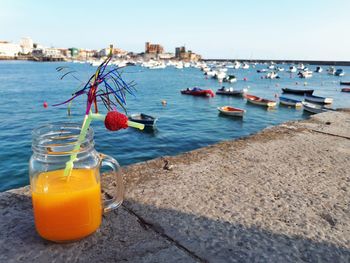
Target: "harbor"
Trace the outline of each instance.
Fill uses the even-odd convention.
[[[0,262],[13,262],[34,260],[38,262],[99,262],[103,261],[160,262],[315,262],[350,262],[350,216],[348,202],[350,195],[349,167],[350,131],[350,114],[346,112],[327,112],[315,115],[307,120],[287,122],[242,139],[227,141],[174,156],[167,156],[129,166],[123,170],[127,190],[123,207],[104,216],[102,227],[93,235],[81,241],[69,244],[54,244],[39,238],[34,228],[31,200],[29,186],[0,193],[1,216],[0,225]],[[103,181],[106,186],[104,197],[109,198],[115,194],[113,185],[114,177],[107,176]]]

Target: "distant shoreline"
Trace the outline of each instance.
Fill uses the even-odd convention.
[[[220,62],[233,62],[235,61],[253,63],[269,63],[273,62],[277,64],[284,64],[282,63],[291,64],[297,64],[301,63],[311,65],[318,65],[341,66],[350,66],[350,61],[337,61],[315,60],[284,60],[278,59],[280,60],[264,59],[202,59],[202,61],[207,62],[211,62],[215,61]],[[63,58],[39,58],[28,56],[22,56],[18,57],[0,57],[0,61],[16,61],[21,60],[25,61],[46,62],[65,61],[70,62],[70,60],[66,60]]]
[[[235,62],[233,61],[245,62],[256,63],[254,62],[261,63],[269,63],[273,62],[277,64],[287,63],[288,64],[298,64],[300,63],[312,65],[320,65],[341,66],[350,66],[350,61],[334,61],[314,60],[284,60],[254,59],[202,59],[202,61],[209,62],[213,61],[224,62]]]

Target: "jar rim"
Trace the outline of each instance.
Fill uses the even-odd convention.
[[[32,132],[32,148],[35,153],[39,154],[61,156],[69,155],[75,152],[75,147],[79,141],[79,137],[81,129],[80,125],[76,123],[62,122],[58,122],[56,123],[48,124],[35,128]],[[82,153],[88,151],[93,148],[94,144],[93,138],[94,134],[93,128],[90,126],[87,131],[86,137],[80,143],[80,148],[77,152]]]
[[[77,129],[81,130],[81,125],[77,123],[71,122],[57,122],[53,123],[42,125],[33,129],[32,132],[32,137],[33,139],[42,135],[44,135],[43,131],[48,129],[53,130],[58,130],[64,128],[70,128]],[[87,131],[86,138],[87,139],[93,139],[94,135],[94,132],[92,127],[90,126]]]

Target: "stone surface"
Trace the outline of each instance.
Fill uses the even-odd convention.
[[[165,157],[127,167],[124,171],[127,187],[126,200],[122,208],[105,216],[101,229],[89,238],[70,244],[54,244],[40,239],[35,233],[28,188],[23,188],[6,192],[0,194],[0,262],[114,262],[271,262],[350,262],[350,139],[350,114],[333,112],[316,115],[308,121],[291,122],[267,129],[255,135],[240,140],[224,142],[173,157]],[[106,191],[113,196],[113,178],[108,177]],[[163,169],[166,159],[168,163],[168,169]]]

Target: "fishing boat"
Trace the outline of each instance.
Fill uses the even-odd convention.
[[[341,91],[344,92],[350,92],[350,88],[342,88]]]
[[[300,71],[298,74],[299,77],[302,78],[308,78],[312,77],[312,71],[307,70],[305,71]]]
[[[265,77],[265,78],[270,79],[272,79],[279,78],[278,74],[276,72],[272,71],[272,72],[267,73]]]
[[[228,88],[223,87],[219,89],[216,92],[216,94],[220,95],[237,96],[242,96],[249,90],[246,88],[238,90],[233,89],[232,87]]]
[[[340,85],[346,85],[350,86],[350,81],[344,82],[346,81],[340,81]]]
[[[334,67],[332,66],[327,69],[329,75],[334,75],[336,71]]]
[[[276,102],[272,100],[264,99],[257,96],[246,94],[244,96],[247,100],[249,102],[253,104],[269,107],[274,107],[276,106]]]
[[[249,69],[249,64],[245,63],[243,63],[241,67],[243,68],[241,69]]]
[[[229,75],[222,80],[225,82],[227,82],[232,83],[237,82],[237,78],[233,75]]]
[[[287,93],[299,95],[303,95],[305,94],[312,95],[314,91],[313,89],[296,89],[286,88],[282,88],[282,92],[285,93]]]
[[[294,66],[290,66],[288,72],[293,73],[297,71],[297,68]]]
[[[334,99],[325,97],[310,95],[305,95],[305,101],[316,103],[323,104],[330,104],[334,101],[332,100]]]
[[[323,71],[322,67],[318,66],[317,66],[315,70],[316,73],[321,73]]]
[[[264,73],[268,71],[267,69],[259,69],[258,68],[257,73]]]
[[[154,128],[155,124],[157,120],[158,119],[152,116],[141,113],[136,113],[138,114],[133,114],[129,116],[128,117],[129,120],[132,121],[146,125],[145,126],[145,128]]]
[[[344,70],[342,69],[337,69],[334,74],[336,76],[344,76],[345,74]]]
[[[289,106],[300,107],[302,106],[302,101],[298,100],[285,97],[281,96],[282,97],[279,97],[280,104]]]
[[[213,91],[209,89],[206,89],[206,90],[196,87],[195,87],[191,89],[188,88],[184,90],[181,90],[181,94],[197,96],[212,97],[216,96],[215,95]]]
[[[305,65],[301,63],[299,64],[298,65],[297,69],[300,70],[304,70],[305,66]]]
[[[303,109],[308,112],[318,114],[316,113],[321,113],[329,111],[334,111],[334,109],[330,108],[320,105],[307,102],[302,102],[303,105]]]
[[[285,70],[283,67],[277,67],[276,70],[282,72]]]
[[[242,117],[243,117],[246,111],[247,110],[239,109],[241,108],[236,108],[229,106],[221,106],[223,107],[218,107],[219,112],[225,115],[231,116]]]

